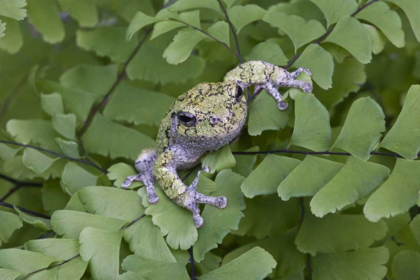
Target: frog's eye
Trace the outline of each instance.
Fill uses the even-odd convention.
[[[241,99],[243,94],[243,89],[239,86],[237,86],[236,91],[236,93],[235,98],[237,102],[240,102]]]
[[[196,118],[193,114],[185,112],[179,112],[177,116],[180,123],[185,126],[187,127],[191,127],[195,125],[196,123]]]

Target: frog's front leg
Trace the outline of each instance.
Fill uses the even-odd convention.
[[[193,214],[193,220],[196,227],[199,228],[203,226],[204,222],[203,218],[200,215],[200,210],[197,204],[199,203],[203,203],[212,205],[222,209],[227,206],[227,199],[224,197],[214,197],[206,196],[197,192],[196,187],[197,187],[200,171],[190,186],[186,186],[178,175],[176,169],[176,163],[175,165],[176,158],[174,151],[167,151],[158,156],[154,169],[156,178],[164,191],[168,197],[180,206],[189,209]]]
[[[262,87],[277,101],[279,110],[283,110],[287,109],[288,105],[288,103],[284,102],[282,102],[282,97],[277,88],[276,88],[270,83],[268,83],[263,86]]]
[[[144,149],[139,155],[135,163],[135,167],[140,173],[132,176],[128,176],[122,184],[122,188],[127,188],[135,181],[140,181],[145,185],[147,193],[149,203],[154,204],[158,202],[158,197],[155,190],[154,181],[155,177],[153,173],[153,167],[155,163],[156,159],[156,151],[153,149]]]

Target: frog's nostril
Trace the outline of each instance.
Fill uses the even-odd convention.
[[[221,121],[222,120],[218,117],[212,117],[214,116],[210,117],[210,122],[213,126],[214,125]]]

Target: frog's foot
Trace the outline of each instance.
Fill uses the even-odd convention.
[[[185,208],[189,209],[193,214],[193,220],[196,227],[199,228],[203,226],[204,222],[203,218],[200,215],[200,210],[197,204],[209,204],[217,207],[221,210],[227,206],[227,200],[225,196],[215,197],[207,196],[197,192],[196,190],[189,188],[187,192],[184,195],[185,198],[183,202]]]
[[[138,175],[134,175],[126,177],[126,179],[121,185],[122,188],[125,189],[129,188],[134,181],[141,181],[139,182],[143,181],[141,179],[141,174],[136,174]]]
[[[312,76],[312,74],[310,70],[305,68],[299,68],[295,71],[290,73],[292,78],[294,79],[298,76],[299,76],[301,72],[305,72],[306,73],[310,76]]]

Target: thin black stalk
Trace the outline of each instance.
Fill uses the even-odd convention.
[[[91,162],[71,157],[57,153],[43,148],[31,145],[24,144],[10,141],[0,140],[0,143],[2,143],[19,146],[27,148],[30,148],[45,152],[68,160],[81,163],[92,166],[93,167],[101,171],[102,173],[107,174],[108,172],[107,170],[103,169],[100,167]]]
[[[371,0],[364,5],[360,6],[357,10],[350,15],[352,17],[356,16],[357,14],[372,4],[380,0]],[[333,28],[330,28],[321,36],[316,40],[314,44],[319,44],[327,38],[329,34],[333,31]],[[301,53],[297,53],[288,63],[285,67],[285,69],[287,69],[301,56],[303,52],[299,52]]]
[[[242,65],[243,61],[240,50],[238,39],[235,28],[230,20],[230,19],[226,10],[221,1],[222,0],[218,0],[218,2],[221,8],[224,13],[227,23],[228,23],[234,38],[237,50],[238,59]]]
[[[3,206],[11,209],[15,209],[15,207],[21,211],[28,214],[38,217],[46,219],[51,219],[51,217],[43,214],[39,213],[36,212],[22,207],[13,205],[8,203],[2,202],[0,202],[0,206]]]
[[[196,279],[195,274],[195,263],[193,253],[193,247],[190,247],[188,250],[190,257],[190,261],[189,259],[191,266],[191,280],[195,280]]]
[[[34,186],[41,187],[44,185],[40,182],[24,181],[17,180],[6,175],[2,174],[0,174],[0,179],[2,179],[10,182],[14,184],[18,184],[22,186]]]
[[[346,152],[335,152],[325,151],[321,152],[307,151],[300,151],[283,149],[281,150],[276,150],[258,151],[252,152],[240,151],[236,151],[232,152],[232,154],[245,155],[271,154],[282,153],[294,154],[315,155],[330,155],[347,156],[351,156],[351,154]],[[369,154],[373,155],[382,156],[387,156],[401,158],[400,154],[394,153],[390,153],[376,152],[374,151]]]

